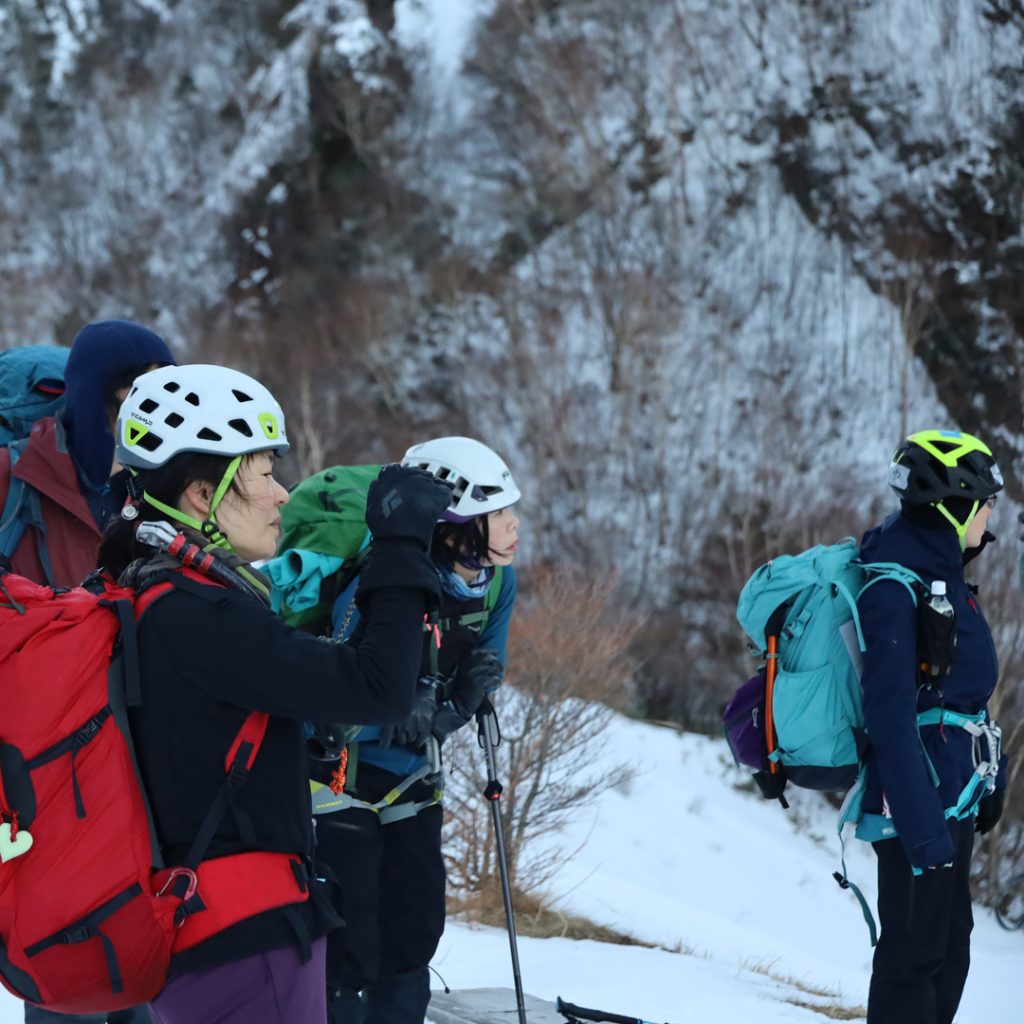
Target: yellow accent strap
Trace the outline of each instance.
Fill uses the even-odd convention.
[[[959,540],[960,548],[962,552],[966,550],[966,532],[976,515],[981,504],[979,500],[975,500],[971,510],[965,522],[961,523],[949,512],[941,501],[932,503],[935,508],[948,520],[955,529]]]
[[[919,446],[925,450],[943,465],[952,468],[958,465],[961,458],[973,451],[979,451],[992,458],[992,452],[984,443],[974,436],[956,431],[926,430],[910,435],[907,440]],[[946,451],[936,446],[936,442],[950,443],[960,442],[959,446]]]
[[[328,785],[314,780],[310,780],[313,814],[318,815],[331,813],[352,808],[367,810],[377,814],[382,825],[414,816],[423,810],[440,802],[443,796],[443,784],[436,785],[431,799],[423,801],[400,804],[396,802],[413,784],[433,773],[433,767],[429,762],[417,771],[406,777],[380,800],[374,803],[361,800],[348,793],[334,794]]]

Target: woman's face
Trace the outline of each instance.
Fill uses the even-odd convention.
[[[992,510],[992,506],[986,502],[982,504],[974,518],[970,523],[965,533],[965,549],[978,547],[981,543],[984,532],[985,533]],[[995,499],[988,499],[994,503]]]
[[[228,490],[215,513],[216,520],[235,552],[249,562],[272,557],[276,551],[281,525],[280,508],[290,500],[287,490],[273,478],[273,454],[261,451],[242,460],[236,479],[236,487]]]
[[[519,519],[511,506],[489,513],[487,517],[489,545],[488,561],[495,566],[511,566],[517,552]]]

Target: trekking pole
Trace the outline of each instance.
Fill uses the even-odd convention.
[[[519,1024],[527,1024],[518,952],[507,857],[505,848],[500,800],[503,788],[498,778],[495,748],[500,742],[500,733],[494,707],[486,696],[476,713],[478,728],[478,741],[484,750],[487,764],[488,780],[482,794],[490,805],[495,834],[503,897],[513,970],[517,1012]]]
[[[556,1011],[562,1014],[570,1024],[579,1024],[583,1021],[594,1022],[607,1022],[607,1024],[654,1024],[652,1022],[637,1018],[578,1006],[556,997]]]

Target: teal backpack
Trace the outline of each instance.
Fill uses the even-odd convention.
[[[787,783],[818,790],[849,791],[839,813],[838,832],[859,816],[865,736],[860,679],[865,642],[856,603],[866,589],[885,579],[906,586],[916,604],[927,589],[916,573],[896,563],[863,563],[856,540],[847,538],[833,545],[817,545],[797,555],[783,555],[759,567],[746,583],[737,602],[737,618],[763,659],[763,667],[736,692],[723,717],[723,726],[736,760],[754,770],[754,778],[764,796],[788,806],[782,793]],[[843,856],[842,869],[832,877],[857,898],[874,946],[877,937],[873,916],[861,891],[848,879]]]
[[[0,446],[6,449],[12,470],[25,449],[32,426],[36,420],[53,415],[62,407],[64,398],[64,376],[69,350],[58,346],[36,345],[10,349],[0,352]],[[25,532],[30,526],[35,528],[38,554],[48,582],[52,585],[53,575],[45,539],[45,527],[37,491],[12,474],[0,515],[0,563],[7,567]]]
[[[724,725],[736,758],[762,774],[758,782],[768,798],[781,798],[786,781],[805,788],[839,791],[848,789],[857,778],[864,745],[864,727],[860,686],[861,660],[865,647],[856,601],[867,588],[885,579],[905,585],[916,602],[925,585],[915,573],[895,563],[862,563],[855,539],[847,538],[834,545],[817,545],[797,555],[783,555],[758,568],[743,587],[737,606],[737,618],[764,661],[764,669],[740,689],[726,713]],[[763,700],[758,701],[758,678],[763,679]],[[760,741],[760,751],[753,751],[752,738]],[[750,709],[744,721],[743,707]]]

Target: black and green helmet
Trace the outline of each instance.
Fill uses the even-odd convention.
[[[966,543],[966,531],[982,506],[1004,488],[1003,478],[990,449],[976,437],[956,431],[930,430],[911,434],[894,454],[889,472],[889,484],[906,506],[934,508],[956,531],[962,551]]]
[[[889,473],[889,484],[902,500],[912,505],[934,504],[950,498],[963,498],[973,501],[984,501],[1004,488],[1003,479],[990,449],[976,437],[961,432],[944,430],[927,430],[910,435],[894,454]]]

